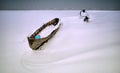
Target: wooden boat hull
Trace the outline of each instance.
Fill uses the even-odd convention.
[[[59,18],[54,18],[54,19],[50,21],[45,24],[44,24],[39,28],[29,37],[27,37],[29,45],[31,49],[36,50],[38,49],[45,43],[54,36],[59,29],[61,24],[54,30],[46,37],[38,39],[35,39],[35,36],[39,34],[42,30],[49,26],[53,25],[56,26],[58,24],[59,20]]]

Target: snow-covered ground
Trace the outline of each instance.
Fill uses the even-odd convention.
[[[39,10],[33,11],[19,11],[15,10],[17,11],[0,11],[0,41],[1,39],[0,46],[0,73],[120,73],[120,16],[120,11],[102,11],[90,10],[88,11],[90,19],[90,22],[88,23],[83,22],[83,17],[82,19],[79,15],[80,10],[51,10],[37,11]],[[30,49],[27,41],[27,37],[44,23],[45,23],[52,19],[57,18],[55,17],[59,18],[62,25],[60,29],[54,37],[47,43],[42,46],[42,50],[34,51]]]

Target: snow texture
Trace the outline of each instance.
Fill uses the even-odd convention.
[[[89,10],[87,11],[89,15],[90,19],[90,22],[86,23],[87,22],[83,22],[83,18],[79,15],[80,10],[44,10],[42,11],[0,11],[0,35],[1,33],[0,40],[1,40],[0,45],[0,73],[120,73],[120,19],[120,11],[103,11]],[[32,51],[28,44],[27,37],[28,36],[45,23],[55,18],[60,18],[60,23],[62,23],[62,25],[60,29],[55,36],[42,46],[42,50]],[[47,28],[46,31],[42,36],[46,35],[50,33],[51,29],[55,29],[51,26],[48,32]]]

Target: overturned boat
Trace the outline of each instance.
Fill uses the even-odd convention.
[[[27,37],[30,48],[34,49],[32,50],[37,50],[38,49],[45,43],[54,36],[59,29],[61,24],[57,24],[59,23],[59,18],[54,18],[54,19],[44,24],[39,28],[32,34],[28,37]],[[41,33],[42,30],[49,26],[50,26],[54,25],[52,26],[60,25],[55,29],[47,36],[43,38],[38,37],[38,36],[37,35]],[[38,38],[36,39],[37,36]]]

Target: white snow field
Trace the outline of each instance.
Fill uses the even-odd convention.
[[[0,41],[1,39],[0,46],[0,73],[120,73],[120,11],[105,11],[89,10],[87,11],[89,15],[90,19],[90,23],[83,22],[83,18],[81,18],[79,14],[80,10],[25,10],[27,11],[17,10],[10,11],[5,10],[7,11],[0,11]],[[29,46],[28,44],[27,37],[44,23],[45,23],[57,17],[57,18],[60,18],[60,23],[62,23],[62,25],[60,29],[53,38],[48,41],[47,43],[42,46],[42,50],[33,51]],[[47,32],[49,31],[46,28]]]

